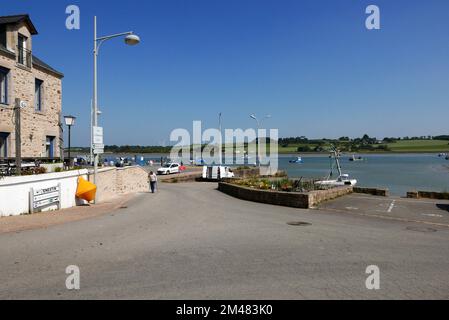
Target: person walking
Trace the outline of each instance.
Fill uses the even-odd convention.
[[[157,175],[152,171],[151,170],[148,176],[150,185],[150,189],[152,193],[155,193],[155,191],[157,183]]]

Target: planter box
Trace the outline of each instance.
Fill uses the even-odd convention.
[[[353,192],[352,186],[347,186],[339,187],[327,190],[312,191],[303,193],[297,192],[288,192],[267,190],[263,190],[245,187],[223,182],[220,182],[218,186],[218,190],[234,197],[244,200],[269,204],[306,209],[314,207],[322,202],[342,196]]]

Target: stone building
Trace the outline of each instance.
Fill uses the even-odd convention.
[[[48,65],[34,55],[33,48],[33,37],[37,35],[37,31],[28,15],[17,15],[13,16],[0,16],[0,159],[16,156],[15,100],[19,99],[25,102],[26,106],[20,109],[21,154],[23,158],[59,158],[63,147],[62,136],[61,111],[62,103],[62,82],[63,74]]]

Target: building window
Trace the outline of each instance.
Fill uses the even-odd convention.
[[[20,34],[18,36],[18,63],[28,67],[31,68],[31,51],[27,49],[27,37],[24,36]]]
[[[35,79],[35,111],[42,111],[42,93],[43,81],[38,79]]]
[[[10,133],[0,132],[0,157],[8,157],[7,143],[9,134]]]
[[[55,137],[51,136],[46,136],[46,157],[49,158],[53,158],[54,156],[54,143]]]
[[[0,103],[3,104],[8,104],[8,76],[9,70],[4,68],[0,67]]]

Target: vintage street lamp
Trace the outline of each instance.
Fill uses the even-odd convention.
[[[65,123],[67,126],[69,131],[68,134],[68,152],[69,164],[69,168],[71,165],[71,128],[75,123],[76,118],[75,116],[67,115],[69,116],[64,116]]]

